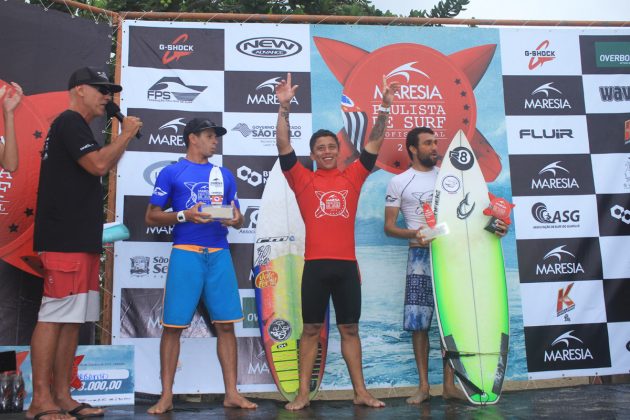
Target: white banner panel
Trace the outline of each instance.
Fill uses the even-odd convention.
[[[592,322],[606,322],[605,303],[601,280],[587,281],[535,283],[521,283],[521,291],[524,326],[559,325],[581,324]]]
[[[576,195],[569,198],[560,196],[534,197],[514,197],[514,211],[516,235],[517,239],[568,238],[579,237],[590,237],[599,235],[596,200],[594,195]]]
[[[630,249],[630,236],[608,236],[599,238],[602,257],[602,265],[604,278],[608,279],[625,278],[630,278],[630,258],[627,258],[626,250]]]
[[[528,154],[574,154],[589,153],[589,145],[586,118],[582,116],[506,116],[506,131],[508,143],[508,150],[511,155]]]
[[[557,30],[537,30],[533,31],[528,29],[501,29],[502,67],[504,75],[577,75],[581,74],[579,33],[575,31]]]
[[[596,194],[617,194],[630,193],[630,153],[614,153],[612,154],[595,154],[591,155],[595,187]]]

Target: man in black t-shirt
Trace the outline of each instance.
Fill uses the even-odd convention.
[[[34,249],[39,252],[44,268],[44,291],[37,324],[32,336],[31,353],[33,376],[33,399],[26,418],[64,419],[103,416],[104,410],[74,401],[69,392],[75,353],[81,324],[99,320],[100,304],[98,277],[103,225],[103,197],[100,177],[108,173],[119,160],[130,141],[142,125],[137,117],[124,117],[121,133],[109,144],[101,148],[95,140],[89,125],[94,118],[105,114],[105,106],[122,87],[110,82],[105,73],[90,66],[74,71],[69,80],[70,107],[53,121],[44,144],[40,174],[34,230]]]

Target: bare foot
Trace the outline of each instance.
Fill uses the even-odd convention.
[[[309,406],[310,403],[308,393],[306,396],[302,396],[298,395],[293,401],[286,404],[285,407],[288,410],[294,411],[303,409]]]
[[[226,394],[223,405],[225,406],[223,407],[234,408],[253,409],[257,408],[257,404],[250,401],[241,395],[237,393],[233,395]]]
[[[453,400],[468,401],[468,399],[464,393],[459,389],[456,387],[444,387],[443,390],[442,397],[446,400]]]
[[[429,400],[430,399],[430,395],[428,391],[418,390],[413,394],[413,395],[406,399],[406,403],[409,404],[421,404],[421,403]]]
[[[385,407],[385,403],[375,398],[367,392],[365,394],[359,395],[355,395],[353,402],[356,405],[364,405],[368,407],[377,408]]]
[[[148,414],[155,414],[157,415],[166,413],[173,410],[172,397],[162,395],[158,402],[149,408],[147,411]]]

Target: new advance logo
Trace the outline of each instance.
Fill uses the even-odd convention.
[[[244,40],[238,43],[236,46],[237,51],[248,56],[263,58],[283,58],[295,55],[302,51],[302,46],[297,42],[286,38],[268,37],[258,37]]]

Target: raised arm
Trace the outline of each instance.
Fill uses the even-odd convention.
[[[290,103],[293,98],[298,87],[298,85],[291,85],[291,73],[287,73],[287,80],[281,80],[274,90],[280,104],[278,114],[276,130],[276,143],[279,155],[285,155],[293,151],[290,140],[290,125],[289,121],[290,107]]]
[[[366,151],[372,154],[378,154],[384,139],[385,131],[389,117],[389,108],[393,101],[395,92],[398,92],[400,88],[400,84],[396,82],[388,84],[385,76],[383,76],[383,89],[382,91],[383,95],[381,107],[379,110],[377,119],[371,131],[367,142],[365,146]],[[388,111],[382,111],[383,107]]]
[[[17,83],[11,82],[12,87],[7,90],[7,86],[0,87],[0,98],[2,102],[3,113],[5,129],[5,140],[4,144],[0,143],[0,166],[9,172],[15,171],[18,166],[18,153],[14,119],[14,112],[21,100],[23,95],[22,89]]]

